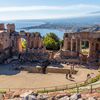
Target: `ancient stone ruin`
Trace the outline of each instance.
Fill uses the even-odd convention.
[[[0,63],[4,62],[4,60],[5,60],[10,57],[11,57],[13,53],[17,51],[17,47],[16,43],[17,39],[16,36],[17,38],[17,32],[15,32],[15,25],[13,24],[7,24],[7,28],[6,30],[4,24],[0,24]]]
[[[57,60],[64,61],[79,62],[84,63],[89,63],[100,64],[100,33],[98,32],[81,32],[77,33],[65,33],[64,36],[64,43],[62,49],[53,57]],[[82,44],[87,44],[88,50],[88,54],[86,55],[82,54],[82,48],[83,50]]]
[[[59,62],[66,62],[83,63],[88,64],[90,63],[96,65],[100,64],[100,33],[99,31],[91,32],[84,32],[66,33],[64,35],[64,39],[63,37],[64,42],[62,48],[56,53],[52,52],[48,52],[45,47],[43,43],[42,37],[41,37],[40,33],[36,32],[35,33],[23,32],[25,31],[17,32],[15,30],[15,25],[13,24],[7,24],[6,29],[5,26],[2,22],[0,25],[0,63],[4,62],[9,58],[16,55],[19,59],[26,61],[38,62],[42,62],[48,60],[52,61],[55,60]],[[84,49],[84,47],[87,47],[88,53],[85,51],[88,54],[84,54],[82,53]],[[22,45],[22,41],[24,41],[23,43]],[[87,46],[84,46],[85,45]]]
[[[18,38],[18,49],[19,55],[20,53],[23,58],[23,61],[25,59],[31,61],[36,61],[34,62],[38,61],[36,62],[41,61],[49,59],[47,58],[49,57],[45,47],[43,43],[42,37],[41,37],[40,33],[35,32],[37,33],[28,33],[24,32],[23,34],[20,33],[17,38]],[[26,49],[24,50],[21,44],[21,39],[25,39],[26,41]]]
[[[36,61],[47,60],[48,58],[49,57],[45,47],[43,43],[42,37],[41,37],[40,33],[33,33],[23,32],[19,32],[19,33],[15,31],[15,25],[13,24],[7,24],[7,29],[5,29],[4,24],[0,24],[0,63],[4,62],[6,60],[11,57],[15,55],[19,57],[19,55],[22,60],[31,61]],[[25,48],[23,48],[22,44],[22,40],[25,40]]]

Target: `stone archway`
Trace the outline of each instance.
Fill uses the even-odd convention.
[[[18,51],[21,53],[26,52],[27,48],[27,39],[23,37],[19,37],[17,41],[18,41]]]
[[[27,47],[27,40],[25,38],[21,38],[21,43],[23,51],[26,51]]]
[[[83,55],[87,55],[88,57],[89,53],[89,41],[87,40],[83,40],[81,43],[81,52]]]

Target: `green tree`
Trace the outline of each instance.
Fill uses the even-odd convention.
[[[44,35],[43,41],[44,39],[44,43],[47,49],[50,50],[58,50],[60,47],[60,40],[56,34],[54,33],[47,33],[45,37]]]
[[[27,44],[26,40],[22,38],[22,43],[21,41],[22,45],[22,48],[25,49],[26,49],[26,46]]]
[[[49,33],[48,32],[47,37],[49,37],[53,39],[57,42],[59,42],[59,40],[58,36],[54,33]]]

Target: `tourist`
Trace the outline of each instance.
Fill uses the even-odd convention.
[[[43,66],[42,69],[42,73],[45,74],[46,74],[46,70],[47,66]]]
[[[95,76],[95,74],[93,73],[91,73],[91,78],[94,78]]]
[[[87,74],[87,77],[88,79],[91,78],[90,74]]]
[[[42,62],[42,73],[45,74],[46,74],[46,70],[48,66],[50,63],[47,59],[46,61]]]
[[[91,77],[91,75],[89,74],[87,74],[87,76],[86,83]]]
[[[66,75],[66,79],[68,79],[69,73],[67,71]]]
[[[67,71],[66,74],[66,79],[72,78],[70,77],[73,76],[69,74],[71,74],[71,71]]]
[[[70,72],[69,77],[71,80],[72,78],[72,74]]]

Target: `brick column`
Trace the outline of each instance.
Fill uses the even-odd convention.
[[[73,39],[71,37],[71,54],[72,56],[73,48]]]
[[[38,48],[38,36],[35,36],[34,39],[34,48]]]
[[[68,38],[65,38],[64,41],[64,45],[63,49],[66,50],[68,50]]]
[[[89,57],[92,57],[93,56],[94,58],[95,54],[95,46],[93,42],[91,40],[89,43]]]
[[[21,38],[19,36],[17,40],[18,48],[18,52],[21,53],[23,51],[21,43]]]
[[[80,52],[81,46],[81,40],[77,38],[76,41],[76,52]]]
[[[78,52],[78,40],[76,38],[76,52]]]
[[[73,39],[71,37],[71,53],[73,50]]]
[[[80,53],[82,49],[82,40],[80,38],[80,49],[79,47],[80,51],[79,49]]]

